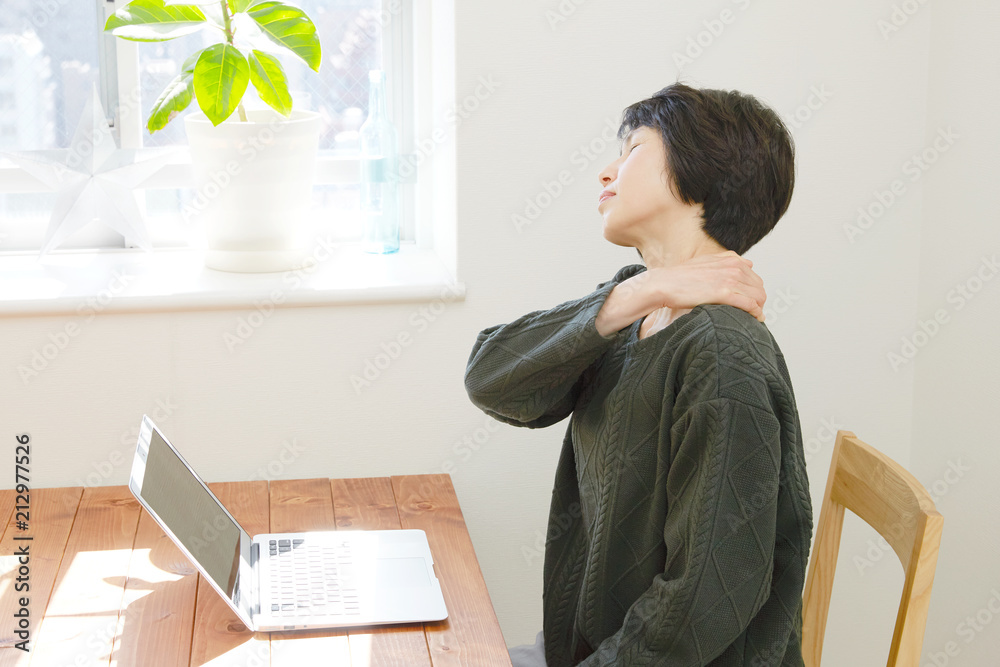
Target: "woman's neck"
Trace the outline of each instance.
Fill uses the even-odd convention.
[[[668,307],[663,307],[653,311],[644,317],[640,325],[638,336],[641,339],[647,337],[668,326],[679,317],[691,311],[691,309],[672,309]]]

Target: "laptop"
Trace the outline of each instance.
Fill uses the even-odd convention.
[[[379,530],[345,530],[269,533],[250,536],[147,415],[143,415],[129,483],[129,490],[251,631],[279,631],[444,620],[447,612],[425,531],[417,529]]]

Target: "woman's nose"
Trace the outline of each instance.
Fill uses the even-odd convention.
[[[609,166],[604,169],[599,175],[599,182],[602,186],[606,186],[606,185],[614,180],[614,177],[612,172],[612,168]]]

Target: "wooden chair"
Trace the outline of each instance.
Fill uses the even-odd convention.
[[[845,508],[849,509],[868,523],[890,544],[901,562],[905,578],[888,660],[888,667],[911,667],[919,664],[922,644],[942,530],[943,519],[927,491],[915,477],[896,462],[861,440],[852,431],[838,430],[829,474],[806,579],[803,602],[802,653],[806,667],[819,667],[840,543]]]

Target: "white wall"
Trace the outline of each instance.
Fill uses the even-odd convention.
[[[1000,260],[1000,218],[996,182],[1000,172],[1000,132],[995,111],[1000,105],[1000,93],[990,82],[1000,81],[1000,46],[991,27],[1000,23],[1000,4],[963,0],[932,6],[926,141],[941,127],[951,127],[957,136],[953,148],[928,171],[921,244],[918,308],[910,328],[896,334],[911,333],[918,320],[930,319],[941,308],[949,319],[915,356],[912,468],[919,479],[938,488],[938,508],[944,517],[943,537],[924,647],[926,665],[994,665],[1000,652],[1000,491],[997,472],[1000,468],[997,425],[1000,364],[996,333],[1000,323],[1000,276],[993,276],[999,268],[980,268]],[[964,285],[971,298],[961,297],[957,285]]]
[[[947,665],[985,665],[999,647],[1000,624],[989,625],[968,643],[955,626],[987,605],[990,587],[1000,588],[997,559],[995,408],[998,361],[993,345],[1000,281],[989,282],[960,312],[945,295],[999,245],[995,192],[997,91],[996,7],[982,0],[910,8],[915,14],[885,38],[876,22],[891,19],[894,2],[849,0],[820,8],[790,0],[680,3],[515,0],[505,3],[457,3],[456,74],[459,101],[491,75],[500,85],[458,129],[458,269],[469,293],[419,330],[411,318],[422,304],[280,309],[242,346],[230,354],[223,340],[245,311],[100,315],[38,376],[25,385],[14,370],[66,323],[62,316],[0,319],[0,345],[8,362],[0,381],[4,433],[30,431],[35,442],[35,485],[77,485],[89,471],[101,484],[125,484],[127,465],[103,465],[133,448],[138,416],[166,402],[174,406],[161,424],[209,481],[248,479],[271,463],[270,477],[359,476],[438,472],[447,461],[508,645],[530,642],[541,625],[541,545],[557,457],[567,421],[537,431],[492,422],[468,402],[461,378],[478,330],[588,293],[638,255],[604,241],[597,207],[598,172],[618,154],[615,140],[590,161],[576,151],[599,138],[608,120],[616,125],[623,108],[678,79],[674,58],[702,35],[703,52],[681,68],[681,80],[694,86],[743,90],[773,106],[791,124],[797,147],[797,180],[792,206],[772,233],[748,253],[769,292],[769,325],[788,359],[801,417],[817,521],[836,428],[846,428],[910,468],[929,487],[943,479],[951,459],[973,467],[938,500],[946,525],[925,643],[925,662],[953,639],[958,649]],[[825,653],[826,664],[880,664],[887,653],[902,577],[891,551],[881,549],[867,524],[847,516]],[[886,356],[939,306],[954,316],[911,362],[893,370]],[[415,341],[359,396],[348,379],[402,330]],[[961,138],[914,182],[904,162],[932,144],[938,128],[951,125]],[[517,230],[510,218],[567,169],[573,181],[532,223]],[[906,190],[852,242],[845,230],[897,178]],[[463,437],[480,442],[471,456],[460,454]],[[293,438],[299,451],[288,464],[287,448]]]

